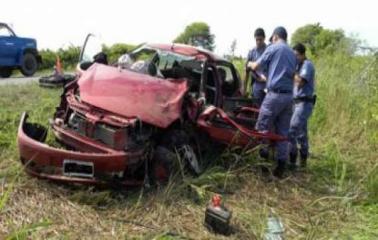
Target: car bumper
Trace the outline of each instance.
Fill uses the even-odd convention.
[[[56,127],[54,129],[58,139],[69,142],[71,146],[78,146],[81,152],[51,147],[44,143],[48,131],[43,127],[37,124],[27,122],[28,113],[23,113],[20,122],[18,132],[18,146],[21,161],[27,173],[36,177],[48,179],[55,181],[102,185],[111,182],[115,180],[108,177],[115,173],[124,173],[130,165],[139,163],[143,155],[143,151],[129,153],[124,151],[117,151],[103,146],[82,137],[66,131],[62,128]],[[67,171],[67,162],[73,162],[92,167],[92,172],[85,174],[78,174]],[[117,182],[122,185],[141,185],[142,181],[128,180],[124,176]],[[85,149],[89,151],[81,151]]]

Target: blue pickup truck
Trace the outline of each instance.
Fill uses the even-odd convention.
[[[31,76],[37,71],[38,67],[42,60],[38,52],[37,47],[37,43],[35,39],[18,37],[14,32],[8,25],[4,23],[0,23],[0,77],[6,78],[11,76],[13,69],[19,69],[24,76]]]

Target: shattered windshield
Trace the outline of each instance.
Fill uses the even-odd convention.
[[[121,56],[118,60],[118,66],[123,69],[127,69],[132,71],[150,75],[155,77],[164,78],[185,78],[189,79],[198,78],[202,71],[203,62],[198,60],[194,57],[182,55],[167,51],[161,51],[156,49],[143,47],[136,50],[129,54],[125,54]]]

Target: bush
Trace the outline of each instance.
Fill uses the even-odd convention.
[[[76,46],[71,46],[66,49],[64,49],[60,48],[57,52],[63,65],[63,67],[68,68],[70,69],[75,67],[77,64],[79,60],[79,56],[80,54],[81,48]]]
[[[40,65],[40,69],[52,69],[54,66],[56,62],[56,53],[53,51],[49,49],[43,49],[39,52],[42,58],[42,64]]]
[[[78,63],[80,54],[81,48],[77,46],[71,46],[67,48],[61,48],[55,51],[48,49],[43,49],[39,52],[42,57],[42,63],[40,67],[41,70],[45,70],[52,69],[55,65],[57,56],[59,56],[64,69],[71,69],[75,68],[76,64]],[[108,59],[109,63],[115,62],[122,54],[126,53],[135,48],[135,45],[127,44],[117,43],[110,46],[103,45],[103,51],[108,55]]]
[[[67,69],[71,69],[75,67],[78,62],[80,53],[80,47],[71,46],[66,49],[61,48],[56,51],[55,51],[48,49],[44,49],[40,51],[40,54],[42,58],[42,63],[40,67],[41,70],[46,70],[50,69],[52,70],[56,63],[56,59],[58,55],[62,64],[63,68]]]

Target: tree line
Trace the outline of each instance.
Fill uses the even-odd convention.
[[[334,30],[325,28],[318,23],[308,24],[300,27],[292,34],[290,44],[293,45],[299,42],[305,44],[308,50],[308,54],[312,57],[317,57],[326,54],[332,54],[337,51],[342,51],[350,55],[353,55],[357,52],[360,41],[350,37],[347,37],[342,29],[338,29]],[[211,52],[215,47],[215,35],[211,33],[211,30],[209,25],[203,22],[194,22],[186,27],[173,41],[175,43],[181,43],[195,46],[210,50]],[[56,51],[48,49],[43,49],[40,51],[43,61],[39,69],[52,69],[56,62],[56,58],[58,55],[65,68],[74,68],[78,62],[80,51],[80,46],[70,46],[67,48],[61,48]],[[104,45],[103,50],[108,56],[109,62],[115,62],[119,56],[133,49],[135,45],[129,44],[117,43],[110,46]],[[237,47],[237,42],[235,39],[230,45],[230,52],[225,55],[226,57],[231,59],[235,58],[235,50]],[[251,28],[251,33],[254,31]]]

